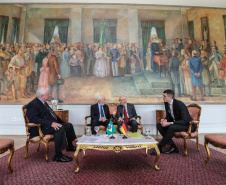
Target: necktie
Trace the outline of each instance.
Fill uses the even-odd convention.
[[[168,111],[170,115],[171,113],[171,111],[170,104],[168,104]]]
[[[169,103],[168,105],[169,107],[168,111],[172,118],[174,119],[173,109],[172,111]]]
[[[125,106],[123,106],[124,108],[124,117],[126,122],[128,123],[129,121],[126,110]]]
[[[100,112],[100,116],[101,118],[104,117],[103,106],[101,104],[100,110],[101,108]]]
[[[57,117],[55,113],[49,106],[46,102],[44,104],[46,107],[50,112],[53,117],[57,120]]]

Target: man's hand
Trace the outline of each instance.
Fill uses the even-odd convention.
[[[114,111],[113,114],[113,116],[116,116],[116,111]]]
[[[120,117],[118,120],[119,123],[119,121],[123,121],[122,117],[121,119]]]
[[[54,122],[53,122],[51,126],[52,127],[57,131],[58,130],[62,127],[62,125],[58,123]]]
[[[162,127],[166,127],[170,125],[171,123],[172,122],[167,122],[167,120],[165,119],[163,120],[161,120],[161,125]]]
[[[103,116],[100,120],[103,122],[105,122],[107,119],[104,117]]]

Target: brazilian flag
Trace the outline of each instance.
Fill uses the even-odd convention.
[[[109,123],[106,131],[108,135],[110,135],[114,133],[115,131],[116,133],[116,130],[111,120],[110,121]]]

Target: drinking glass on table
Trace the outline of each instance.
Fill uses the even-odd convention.
[[[94,129],[96,132],[96,136],[98,136],[99,126],[95,126]]]
[[[86,126],[86,135],[91,135],[91,127],[90,126]]]

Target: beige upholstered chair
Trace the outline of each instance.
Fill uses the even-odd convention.
[[[49,143],[50,142],[54,140],[54,135],[44,135],[42,132],[41,128],[41,124],[30,123],[26,115],[27,107],[27,105],[25,105],[22,107],[23,115],[25,123],[27,138],[26,145],[26,149],[24,159],[26,159],[28,152],[28,147],[29,143],[34,143],[38,144],[38,148],[37,151],[39,151],[40,145],[42,142],[45,146],[46,160],[48,163],[48,159]],[[29,131],[29,129],[32,127],[38,127],[39,134],[40,135],[30,139],[29,136],[30,136]]]
[[[115,110],[117,113],[117,106],[120,104],[116,103],[110,103],[106,104],[108,105],[111,116]],[[138,131],[141,131],[139,132],[143,133],[143,127],[141,121],[141,116],[137,116],[139,120]],[[91,118],[91,115],[85,117],[85,123],[84,132],[86,135],[86,126],[90,126],[90,123],[88,123],[88,119]],[[105,126],[101,125],[99,127],[99,131],[102,132],[106,132],[106,130]],[[113,118],[111,119],[112,123],[115,123],[117,122],[117,118]],[[118,129],[117,123],[116,125],[114,124],[114,125],[116,129],[117,131]],[[130,130],[131,128],[131,126],[127,126],[129,127]]]
[[[13,170],[11,166],[11,162],[14,152],[14,140],[10,139],[0,139],[0,154],[1,154],[5,153],[8,149],[10,150],[10,154],[8,160],[8,168],[10,175],[13,171]]]

